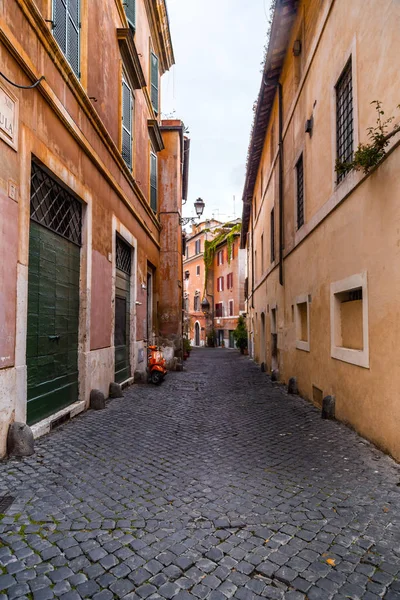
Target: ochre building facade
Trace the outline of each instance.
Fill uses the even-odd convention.
[[[400,135],[392,137],[384,160],[368,174],[355,170],[341,174],[335,170],[336,160],[350,160],[359,143],[368,141],[367,127],[376,126],[376,100],[380,101],[386,117],[398,116],[399,94],[397,60],[400,50],[400,4],[391,1],[301,0],[277,0],[250,145],[244,194],[242,244],[247,249],[249,293],[246,306],[251,354],[258,363],[264,363],[269,371],[278,370],[282,382],[296,375],[301,394],[319,406],[326,395],[335,396],[336,417],[400,460],[399,342],[399,314],[400,272],[398,267],[400,206],[399,201]]]
[[[0,0],[0,69],[8,80],[0,78],[0,454],[5,455],[8,425],[14,421],[29,423],[37,436],[55,415],[69,410],[71,416],[87,407],[91,389],[100,389],[107,397],[110,381],[128,383],[146,371],[146,340],[158,340],[160,332],[173,361],[180,354],[182,327],[182,250],[179,220],[183,190],[184,135],[181,121],[160,122],[160,76],[175,63],[164,0],[106,0],[102,3],[68,2],[57,0]],[[163,253],[168,259],[161,265]],[[173,297],[174,309],[168,304]]]

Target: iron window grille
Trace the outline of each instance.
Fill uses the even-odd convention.
[[[271,211],[270,216],[270,244],[271,242],[270,253],[271,263],[275,261],[275,226],[274,211],[274,207]]]
[[[299,159],[296,164],[297,193],[297,229],[300,229],[304,224],[304,174],[303,155],[302,153]]]
[[[352,75],[352,62],[350,58],[345,68],[336,85],[336,141],[337,159],[342,162],[349,162],[352,160],[353,152],[354,134],[353,125],[353,98]],[[337,184],[345,177],[345,172],[337,172]]]
[[[123,240],[118,236],[116,238],[116,268],[130,276],[131,274],[131,247]]]
[[[124,77],[122,79],[122,157],[129,169],[132,170],[132,112],[133,104],[132,91]]]
[[[81,245],[82,216],[82,204],[70,193],[49,175],[48,173],[33,162],[32,164],[31,179],[30,218],[38,223],[79,246]]]
[[[53,35],[75,74],[79,78],[80,72],[80,0],[53,0]]]

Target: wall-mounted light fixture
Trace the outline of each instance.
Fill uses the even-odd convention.
[[[203,200],[199,197],[194,203],[195,210],[196,212],[196,216],[194,217],[180,218],[180,224],[182,225],[186,225],[191,222],[192,223],[193,223],[202,216],[205,206],[205,204]]]

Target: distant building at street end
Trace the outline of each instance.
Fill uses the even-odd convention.
[[[278,371],[281,382],[296,376],[300,393],[320,408],[325,396],[334,396],[336,417],[400,460],[400,398],[400,328],[399,309],[400,135],[395,129],[400,101],[398,59],[400,52],[400,4],[389,0],[374,2],[338,0],[276,0],[252,132],[244,187],[241,244],[247,250],[248,290],[246,305],[250,355],[270,371]],[[380,153],[371,143],[370,129],[378,126],[374,133],[387,138],[386,152]],[[393,116],[394,120],[380,129],[378,124]],[[365,170],[365,160],[377,159]]]
[[[206,221],[192,228],[192,233],[187,239],[184,265],[184,331],[194,346],[216,345],[234,348],[233,332],[237,325],[238,318],[244,309],[244,286],[246,253],[240,249],[240,236],[241,220],[237,219],[226,224],[216,221]]]

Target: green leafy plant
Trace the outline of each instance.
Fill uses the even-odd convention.
[[[203,256],[205,268],[204,291],[204,296],[206,291],[207,279],[209,271],[212,266],[217,246],[226,241],[227,245],[227,258],[229,265],[232,257],[232,250],[234,239],[236,234],[240,233],[241,229],[241,223],[234,224],[230,223],[226,223],[221,227],[214,230],[214,238],[210,241],[206,240],[204,246],[204,252]]]
[[[207,335],[207,346],[210,347],[214,347],[215,345],[216,333],[214,329],[212,329]]]
[[[192,349],[190,341],[187,337],[184,337],[183,340],[183,344],[184,352],[190,352]]]
[[[395,117],[384,118],[385,113],[382,109],[382,105],[380,101],[375,100],[370,103],[376,107],[377,115],[376,126],[367,128],[369,143],[364,144],[360,143],[355,152],[352,161],[346,161],[336,160],[335,171],[340,175],[346,174],[352,170],[361,170],[367,175],[386,155],[386,149],[389,144],[391,138],[400,131],[400,126],[396,124],[390,132],[389,127]],[[397,108],[400,108],[400,104]]]
[[[239,317],[237,326],[233,333],[233,335],[236,345],[240,350],[241,353],[243,354],[248,345],[248,339],[246,323],[244,318],[241,314]]]

